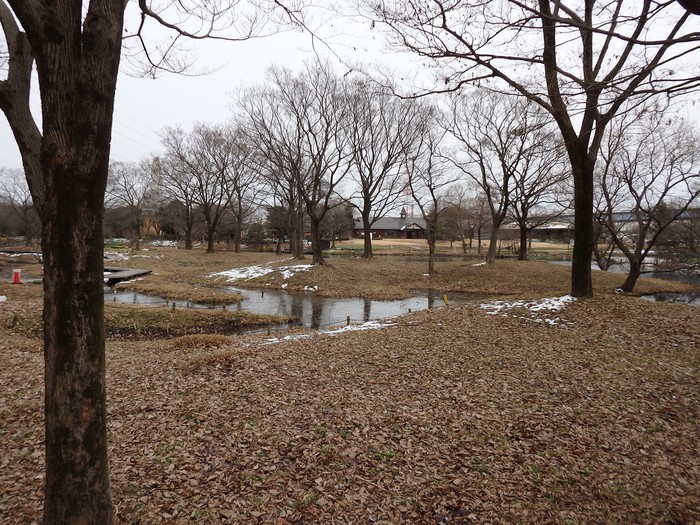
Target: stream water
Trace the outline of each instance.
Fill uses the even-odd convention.
[[[224,307],[228,310],[234,310],[265,314],[293,316],[299,319],[299,324],[306,327],[317,328],[367,322],[430,308],[444,306],[444,298],[437,292],[418,295],[402,300],[374,300],[363,298],[330,298],[301,293],[292,293],[281,290],[267,290],[226,287],[233,294],[240,294],[244,299],[239,302],[232,302]],[[117,291],[107,288],[104,300],[122,303],[149,305],[165,305],[180,308],[212,308],[208,306],[195,304],[185,301],[169,301],[160,297],[126,291]],[[700,294],[659,294],[652,296],[645,296],[644,299],[656,301],[676,302],[700,306]],[[700,276],[679,274],[660,273],[646,275],[659,278],[686,282],[700,286]],[[447,297],[450,304],[477,300],[481,298],[468,294],[451,294]],[[427,257],[412,255],[400,257],[407,262],[416,262],[427,261]],[[570,261],[551,261],[556,264],[571,264]],[[625,271],[621,266],[615,266],[613,271]]]
[[[300,293],[290,293],[279,290],[246,289],[226,287],[233,294],[240,294],[244,299],[240,302],[227,304],[226,309],[232,311],[242,311],[265,314],[294,316],[299,319],[299,323],[305,327],[318,328],[367,322],[434,307],[445,306],[444,298],[437,293],[420,295],[401,300],[374,300],[363,298],[330,298]],[[119,303],[174,306],[178,308],[211,308],[183,301],[167,301],[160,297],[126,291],[109,291],[105,295],[105,300]],[[467,295],[451,295],[447,298],[450,303],[467,301]],[[468,296],[472,300],[477,299],[473,296]]]

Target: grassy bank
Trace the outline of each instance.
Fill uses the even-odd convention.
[[[471,294],[476,297],[517,295],[523,297],[534,297],[546,294],[565,294],[570,288],[570,268],[541,261],[519,261],[512,259],[500,259],[493,265],[482,265],[479,260],[463,260],[459,258],[436,264],[437,274],[427,276],[427,262],[407,257],[377,256],[369,261],[360,257],[330,256],[325,266],[312,268],[285,276],[284,270],[299,265],[311,264],[309,258],[300,261],[292,259],[287,255],[277,256],[273,254],[220,252],[208,254],[200,250],[188,251],[169,248],[148,250],[110,263],[151,269],[153,273],[138,280],[121,284],[121,288],[156,295],[170,299],[185,299],[216,304],[231,302],[231,295],[221,292],[217,287],[229,285],[247,287],[284,288],[290,291],[309,291],[324,296],[359,296],[376,299],[400,299],[425,290],[435,290],[441,293]],[[650,279],[640,279],[636,292],[640,294],[657,292],[686,291],[689,287],[679,283]],[[594,286],[597,293],[611,293],[624,282],[625,274],[594,271]],[[245,278],[229,281],[226,277],[212,275],[232,269],[251,266],[267,268],[272,271],[259,277]],[[403,254],[407,256],[411,246],[402,245]]]

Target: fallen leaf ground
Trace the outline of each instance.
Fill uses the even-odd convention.
[[[121,524],[249,523],[282,524],[417,523],[562,523],[698,523],[700,519],[700,309],[601,293],[595,299],[569,303],[561,312],[535,312],[518,306],[495,313],[476,304],[453,306],[401,316],[382,329],[269,341],[266,335],[210,336],[108,342],[107,353],[110,460],[113,498]],[[40,520],[43,482],[43,367],[40,340],[1,326],[0,335],[0,523],[25,524]],[[18,308],[11,300],[1,308]]]

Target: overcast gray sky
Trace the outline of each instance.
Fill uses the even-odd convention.
[[[117,88],[111,159],[121,161],[137,161],[160,150],[160,131],[163,127],[179,124],[188,129],[194,122],[225,122],[231,114],[230,107],[234,101],[232,95],[239,87],[262,83],[266,69],[272,64],[285,65],[295,69],[302,67],[304,60],[313,60],[317,55],[327,57],[337,65],[339,71],[347,69],[334,53],[351,61],[368,62],[380,55],[383,44],[380,35],[375,31],[370,31],[369,23],[352,24],[346,20],[329,20],[329,13],[320,11],[311,23],[314,30],[333,51],[306,33],[299,31],[287,31],[269,37],[241,42],[224,42],[198,41],[191,44],[197,54],[196,69],[213,71],[207,75],[195,76],[163,74],[157,79],[137,78],[124,74],[120,75]],[[21,168],[21,161],[18,149],[4,115],[0,113],[0,167]],[[33,87],[33,114],[39,116],[38,87],[35,80]]]
[[[112,146],[112,159],[120,161],[136,161],[160,151],[160,132],[165,126],[180,125],[188,129],[194,122],[223,122],[229,119],[234,101],[232,94],[241,87],[262,83],[266,69],[273,64],[285,65],[296,69],[302,67],[304,60],[313,60],[317,55],[325,57],[335,64],[341,74],[348,70],[348,64],[366,64],[368,69],[387,74],[391,66],[407,77],[414,74],[425,78],[434,74],[422,68],[418,59],[412,56],[398,55],[389,51],[379,28],[370,29],[370,21],[353,21],[347,18],[338,18],[332,10],[316,7],[308,24],[326,45],[302,31],[286,31],[267,38],[238,42],[197,41],[192,43],[198,57],[195,67],[199,70],[213,70],[209,74],[198,76],[163,74],[158,79],[135,78],[121,73],[117,87]],[[0,167],[21,168],[21,162],[18,150],[4,115],[0,112]],[[35,82],[33,89],[35,115],[39,116],[38,87]],[[698,121],[697,106],[691,105],[688,112],[691,119]],[[689,98],[699,102],[700,97],[697,93]],[[700,17],[696,17],[695,24],[700,24]]]

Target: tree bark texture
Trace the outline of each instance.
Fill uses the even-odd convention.
[[[627,293],[631,293],[634,289],[637,281],[641,274],[641,270],[642,266],[640,260],[636,258],[631,258],[633,259],[628,259],[630,266],[629,271],[625,280],[621,288],[623,292]]]
[[[582,153],[576,157],[570,156],[571,160],[574,183],[574,212],[575,217],[574,232],[574,244],[572,252],[571,295],[575,297],[593,297],[591,261],[593,250],[594,236],[593,221],[594,217],[593,206],[593,166],[589,161],[586,153]]]
[[[428,274],[432,276],[435,272],[435,239],[432,237],[428,239],[429,254],[428,259]]]
[[[32,116],[29,103],[30,95],[32,70],[34,61],[27,35],[17,26],[13,14],[4,3],[0,1],[0,20],[5,37],[9,56],[7,79],[0,82],[0,108],[6,116],[16,142],[20,151],[26,178],[33,198],[34,205],[38,208],[43,204],[45,191],[41,171],[40,156],[42,135]]]
[[[39,157],[42,195],[32,186],[42,224],[42,247],[44,263],[45,447],[46,461],[44,524],[110,524],[114,522],[107,458],[103,270],[103,205],[108,171],[114,98],[120,57],[125,2],[92,1],[85,10],[80,1],[56,0],[38,3],[18,0],[7,0],[25,32],[36,62],[41,96],[43,130],[39,148],[31,141],[17,140],[25,165],[34,156]]]
[[[363,238],[363,257],[367,259],[373,258],[373,252],[371,234],[369,227],[365,227]]]
[[[322,265],[325,263],[320,243],[320,220],[312,217],[310,218],[311,234],[312,256],[312,264],[317,265]]]
[[[520,230],[519,250],[518,255],[518,260],[524,261],[527,260],[528,244],[528,231],[526,227],[521,227]]]
[[[209,226],[207,228],[207,248],[206,253],[214,253],[215,251],[215,233],[216,229]]]
[[[492,227],[491,232],[489,239],[489,244],[487,253],[485,261],[488,264],[494,264],[495,262],[498,240],[498,236],[499,230],[495,223]]]
[[[368,201],[365,201],[364,205],[364,209],[361,214],[363,225],[363,257],[369,259],[373,257],[372,243],[371,232],[370,209],[369,207],[370,205]]]

